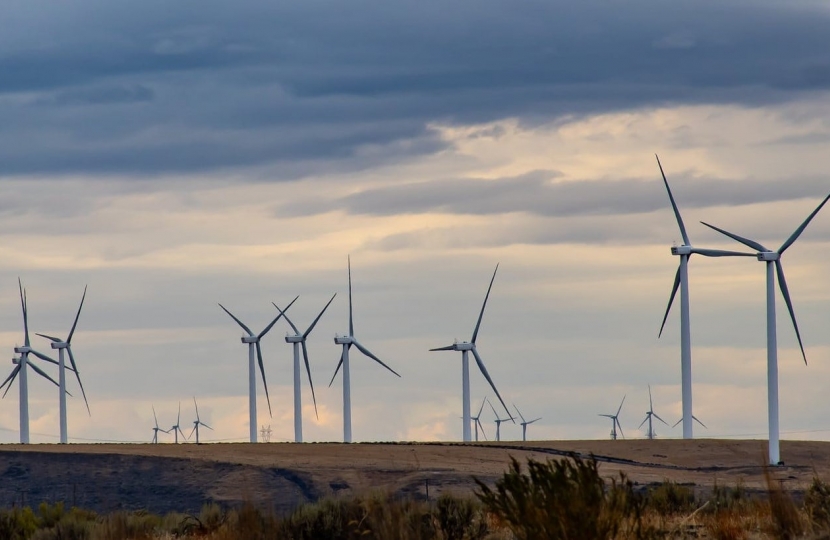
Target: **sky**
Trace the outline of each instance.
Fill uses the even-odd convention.
[[[529,439],[607,438],[611,425],[597,414],[614,412],[626,396],[620,419],[626,437],[641,437],[650,384],[656,412],[671,425],[680,418],[679,312],[673,309],[662,337],[657,336],[678,262],[669,247],[682,241],[654,157],[659,154],[694,245],[724,249],[743,248],[698,223],[707,221],[777,249],[829,192],[830,96],[830,8],[823,2],[490,1],[424,2],[219,2],[9,1],[0,8],[0,341],[10,359],[23,334],[17,278],[27,287],[31,331],[66,335],[86,284],[90,288],[72,345],[89,400],[91,416],[70,379],[69,440],[149,442],[155,407],[162,428],[174,424],[179,404],[187,433],[198,401],[206,441],[240,441],[248,438],[247,355],[239,328],[218,306],[219,301],[257,332],[298,294],[288,314],[305,328],[334,293],[338,295],[308,340],[318,416],[303,378],[304,439],[331,442],[342,439],[342,378],[328,386],[341,352],[331,338],[348,330],[347,256],[351,256],[356,337],[403,377],[398,378],[355,351],[352,356],[353,433],[355,441],[461,439],[461,355],[427,350],[470,338],[493,270],[500,264],[479,335],[478,349],[504,400],[539,421],[528,428]],[[755,259],[693,259],[690,264],[694,413],[709,429],[696,428],[696,436],[766,438],[765,270]],[[809,362],[805,367],[780,294],[777,298],[782,438],[830,440],[824,405],[830,372],[830,283],[830,210],[824,209],[782,258]],[[258,425],[272,427],[272,442],[293,439],[292,355],[281,320],[262,342],[272,415],[258,380]],[[58,392],[47,380],[29,376],[32,442],[57,442]],[[18,440],[17,384],[0,403],[0,443]],[[473,408],[494,394],[473,366]],[[521,438],[520,425],[502,424],[502,439]],[[679,437],[682,429],[657,425],[658,437]],[[493,411],[481,415],[489,437],[494,436]],[[34,346],[50,353],[47,343],[33,335]]]

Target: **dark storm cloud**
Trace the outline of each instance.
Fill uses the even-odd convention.
[[[366,157],[364,149],[429,138],[424,126],[433,121],[479,122],[514,116],[529,124],[560,116],[675,103],[726,103],[759,104],[788,99],[830,86],[830,14],[819,3],[737,2],[666,3],[647,1],[623,4],[611,2],[456,2],[451,5],[428,2],[407,2],[390,5],[367,2],[266,3],[249,0],[238,2],[144,2],[140,4],[84,0],[69,7],[56,1],[47,7],[21,3],[5,7],[0,22],[0,148],[5,174],[84,172],[148,173],[213,169],[271,163],[286,165],[286,176],[302,176],[315,161],[355,161],[353,169],[384,159],[382,151]],[[409,148],[409,155],[433,152],[443,144],[435,139]]]
[[[557,181],[556,171],[535,171],[521,176],[497,179],[446,179],[368,189],[339,199],[287,205],[277,209],[278,215],[302,215],[341,210],[351,214],[388,215],[430,213],[485,215],[519,212],[550,217],[633,214],[662,210],[668,207],[668,198],[662,183],[657,180],[630,179],[616,180]],[[731,180],[677,175],[670,181],[678,204],[684,208],[701,208],[723,206],[736,206],[823,196],[830,189],[826,178],[804,178],[781,180]]]

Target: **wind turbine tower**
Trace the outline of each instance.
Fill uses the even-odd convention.
[[[8,384],[3,396],[7,394],[15,379],[19,376],[19,404],[20,426],[20,444],[29,444],[30,440],[29,432],[28,387],[27,367],[30,366],[38,374],[59,387],[59,384],[36,365],[29,360],[29,354],[47,362],[58,365],[58,362],[31,348],[28,326],[28,319],[27,300],[22,285],[19,279],[19,286],[24,325],[24,347],[15,347],[14,352],[20,355],[12,361],[15,366],[10,374],[0,386],[0,390]]]
[[[194,427],[190,435],[191,437],[195,431],[196,439],[196,444],[200,444],[199,433],[199,427],[200,425],[213,431],[213,428],[208,425],[200,420],[198,409],[198,405],[194,396],[194,404],[196,412],[196,420],[193,421]]]
[[[91,415],[87,399],[79,374],[73,353],[71,347],[71,341],[75,331],[82,308],[84,303],[87,287],[85,286],[84,292],[70,332],[65,340],[43,334],[35,334],[51,341],[51,348],[59,350],[59,358],[58,362],[59,370],[59,387],[60,441],[63,445],[68,443],[66,392],[66,384],[64,351],[66,351],[69,357],[70,363],[77,379],[79,385],[89,414]],[[157,432],[154,436],[156,439]]]
[[[500,442],[500,427],[501,423],[508,421],[508,420],[513,421],[513,417],[509,415],[509,418],[501,419],[492,404],[487,401],[493,411],[495,416],[495,420],[494,420],[496,427],[496,436],[495,440]]]
[[[626,396],[624,395],[617,412],[613,415],[607,414],[599,414],[599,416],[610,418],[612,421],[611,440],[617,440],[617,429],[619,428],[620,435],[624,438],[624,434],[618,419],[622,407],[625,400]]]
[[[221,304],[219,306],[248,334],[241,338],[242,343],[248,345],[249,355],[249,368],[248,372],[249,386],[249,439],[251,443],[257,443],[257,427],[256,378],[256,370],[254,356],[256,354],[269,408],[269,416],[271,413],[270,398],[268,392],[261,349],[260,341],[270,330],[283,314],[281,311],[266,327],[263,331],[255,335],[248,327]],[[288,310],[298,297],[296,297],[285,309]]]
[[[179,401],[177,419],[176,424],[172,426],[168,432],[168,434],[171,430],[174,434],[175,439],[174,440],[175,444],[178,444],[178,435],[181,434],[186,441],[186,436],[180,428],[180,419],[181,405]]]
[[[790,315],[803,358],[806,366],[807,361],[791,298],[785,278],[781,258],[784,253],[798,238],[817,214],[830,198],[829,194],[781,246],[778,250],[773,251],[754,241],[737,235],[706,223],[703,224],[757,251],[757,260],[766,264],[767,347],[768,404],[769,442],[769,464],[776,465],[780,464],[778,381],[777,335],[776,325],[775,280],[777,275],[779,287]]]
[[[462,351],[462,433],[464,442],[471,442],[471,434],[470,383],[468,353],[472,352],[479,369],[488,382],[507,413],[510,420],[514,421],[510,412],[494,384],[476,348],[476,341],[486,306],[499,265],[497,264],[491,280],[470,342],[456,342],[448,346],[431,349],[429,351]]]
[[[311,391],[316,415],[317,411],[316,399],[311,374],[306,341],[309,335],[334,299],[336,295],[335,293],[304,333],[301,333],[287,315],[274,303],[274,307],[282,313],[294,332],[294,335],[288,334],[285,338],[285,342],[293,345],[293,361],[294,397],[294,416],[295,442],[299,443],[303,442],[302,423],[302,403],[300,357],[300,348],[302,348],[303,357]]]
[[[160,431],[164,433],[168,433],[170,432],[159,428],[156,413],[153,406],[152,408],[154,417],[155,428],[154,426],[153,431],[153,435],[152,444],[158,444],[158,432]]]
[[[485,396],[477,415],[470,418],[474,422],[475,432],[475,441],[478,442],[479,440],[479,429],[481,429],[482,436],[487,440],[486,434],[484,430],[483,426],[480,421],[480,417],[482,413],[484,405],[489,402]]]
[[[527,426],[541,419],[541,416],[533,420],[529,421],[526,420],[518,408],[514,403],[513,405],[522,421],[521,423],[522,431],[522,439],[524,443],[526,440]]]
[[[680,230],[684,245],[671,247],[671,253],[681,259],[675,277],[671,294],[658,337],[661,336],[676,293],[680,288],[681,318],[681,378],[683,438],[688,439],[693,438],[692,376],[689,300],[688,263],[691,255],[698,254],[709,257],[740,256],[753,256],[750,254],[730,251],[696,248],[691,245],[684,223],[660,163],[659,157],[655,156]]]
[[[657,418],[661,422],[668,426],[668,424],[653,411],[653,405],[651,392],[649,384],[649,397],[650,407],[646,414],[645,418],[638,428],[642,427],[647,421],[648,423],[647,439],[653,439],[656,437],[656,433],[653,428],[653,418]]]
[[[349,295],[349,336],[343,336],[336,335],[334,339],[335,343],[342,346],[342,350],[341,357],[334,374],[329,385],[330,387],[342,365],[343,373],[343,410],[344,442],[348,443],[352,442],[351,415],[350,382],[349,355],[350,348],[354,345],[358,350],[366,356],[372,359],[395,375],[399,377],[401,376],[382,361],[365,347],[361,345],[354,335],[350,258],[349,256],[348,263]]]

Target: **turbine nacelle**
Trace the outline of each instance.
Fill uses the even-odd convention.
[[[456,342],[453,346],[455,351],[470,351],[476,348],[474,343],[466,342]]]
[[[65,349],[69,347],[69,343],[61,341],[59,342],[52,342],[50,345],[52,349],[57,350],[61,349]]]
[[[14,348],[14,352],[20,354],[27,354],[33,351],[32,347],[24,346],[22,347],[16,347]]]
[[[692,247],[688,245],[683,245],[679,246],[672,246],[671,251],[672,255],[679,256],[687,255],[687,256],[692,254]]]
[[[342,345],[349,345],[354,343],[355,341],[353,337],[351,336],[335,336],[334,341],[335,344]]]
[[[254,344],[259,342],[260,340],[258,336],[243,336],[240,341],[244,344]]]
[[[286,335],[285,339],[286,343],[302,343],[303,341],[303,336],[298,334],[294,335]]]
[[[763,262],[774,262],[780,260],[781,254],[777,252],[769,251],[763,251],[757,253],[757,260]]]

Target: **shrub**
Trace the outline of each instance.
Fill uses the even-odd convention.
[[[804,498],[804,509],[809,519],[813,526],[825,530],[830,529],[830,486],[817,477],[814,477],[812,483],[806,492]]]
[[[37,529],[37,519],[30,507],[16,508],[9,510],[0,511],[0,538],[7,540],[26,540],[32,536]]]
[[[694,491],[690,488],[665,479],[664,482],[650,489],[647,496],[647,502],[649,507],[661,515],[666,515],[690,512],[695,506],[695,498]]]
[[[584,460],[572,453],[568,460],[540,462],[530,459],[527,463],[528,473],[524,473],[519,462],[512,457],[509,469],[496,483],[495,491],[476,478],[478,488],[476,495],[486,508],[508,527],[518,540],[563,539],[611,539],[627,533],[639,538],[650,536],[653,532],[642,525],[642,517],[645,506],[642,499],[633,492],[632,484],[621,474],[620,483],[612,480],[608,489],[599,474],[596,459]]]
[[[437,524],[445,540],[474,540],[483,538],[487,535],[488,529],[479,505],[473,500],[460,498],[445,494],[438,498],[435,509]]]

